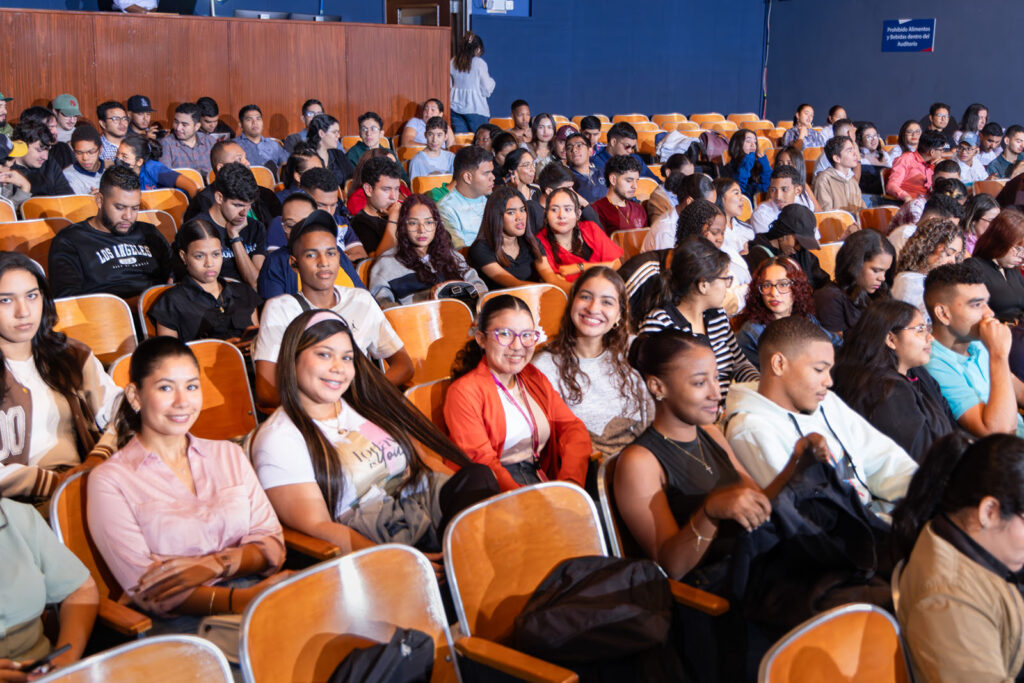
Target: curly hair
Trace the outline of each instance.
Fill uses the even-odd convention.
[[[676,246],[681,245],[687,238],[704,236],[704,230],[710,227],[717,216],[725,214],[716,204],[703,199],[695,199],[680,212],[677,222],[676,235]]]
[[[455,257],[456,253],[449,234],[443,226],[436,204],[425,194],[412,195],[403,203],[397,219],[396,234],[396,260],[414,272],[421,283],[429,286],[449,280],[460,280],[468,268],[463,268]],[[408,234],[407,224],[412,208],[417,206],[424,206],[430,211],[431,219],[435,221],[435,234],[427,249],[427,262],[421,260]]]
[[[793,307],[790,315],[808,318],[816,314],[813,299],[813,291],[804,271],[796,262],[786,256],[778,256],[763,261],[752,274],[752,279],[748,289],[744,309],[737,317],[736,324],[738,328],[748,321],[767,325],[776,317],[767,307],[758,287],[764,280],[764,274],[769,267],[776,266],[783,268],[792,284]]]
[[[927,218],[919,224],[917,229],[907,241],[899,256],[898,266],[896,272],[910,271],[920,273],[926,273],[928,269],[928,259],[940,247],[945,248],[959,237],[963,242],[964,236],[964,230],[955,222],[948,218]]]
[[[641,387],[631,380],[631,367],[628,362],[629,338],[628,328],[629,312],[628,297],[623,279],[615,270],[602,266],[594,266],[585,271],[574,283],[569,294],[569,304],[565,310],[558,333],[551,342],[547,350],[551,352],[559,371],[559,387],[566,402],[571,405],[578,405],[582,400],[584,392],[590,388],[590,377],[580,371],[579,360],[576,354],[576,344],[578,332],[572,320],[572,307],[583,286],[593,278],[602,277],[614,286],[618,298],[620,317],[619,322],[602,337],[602,347],[611,353],[611,365],[614,369],[618,390],[628,403],[623,406],[623,412],[638,412],[642,405]]]

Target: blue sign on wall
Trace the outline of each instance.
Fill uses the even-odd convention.
[[[882,52],[933,52],[936,18],[928,19],[907,19],[887,20],[883,22]]]

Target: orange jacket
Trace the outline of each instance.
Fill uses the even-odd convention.
[[[444,416],[452,440],[472,461],[489,466],[495,473],[502,491],[507,491],[520,487],[499,461],[506,435],[505,415],[495,382],[484,358],[477,367],[454,382],[447,392],[444,408]],[[590,436],[583,422],[575,416],[545,376],[532,365],[528,365],[517,375],[525,389],[543,410],[551,426],[551,435],[541,455],[540,466],[550,479],[572,481],[584,487],[592,447]]]

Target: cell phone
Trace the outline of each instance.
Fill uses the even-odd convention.
[[[52,651],[48,654],[32,662],[21,665],[20,670],[26,673],[38,673],[38,670],[47,665],[55,658],[70,650],[71,644],[66,644],[61,647]]]

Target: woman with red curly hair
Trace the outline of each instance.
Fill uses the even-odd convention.
[[[792,316],[806,317],[824,329],[816,317],[811,287],[804,272],[797,263],[787,257],[780,256],[763,261],[754,272],[747,295],[745,309],[735,318],[741,327],[737,335],[738,344],[746,357],[759,369],[758,348],[759,339],[767,324],[774,320]],[[825,330],[834,345],[841,345],[841,337]]]
[[[481,295],[488,289],[475,270],[468,265],[465,259],[454,247],[450,236],[442,224],[436,204],[426,194],[411,195],[403,204],[397,219],[395,247],[384,252],[370,270],[369,290],[382,307],[428,299],[433,286],[443,282],[456,280],[470,282]]]

